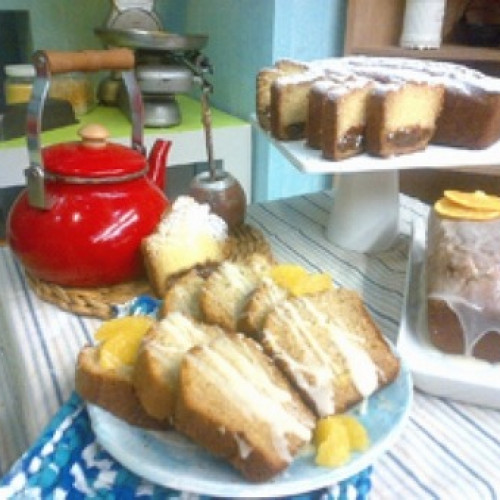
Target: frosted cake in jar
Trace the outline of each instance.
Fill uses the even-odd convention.
[[[448,353],[461,354],[500,363],[500,198],[477,191],[472,194],[449,190],[434,206],[429,217],[427,249],[427,316],[430,341],[439,349]]]

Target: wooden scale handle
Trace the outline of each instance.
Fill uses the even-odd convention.
[[[47,50],[43,51],[51,73],[58,74],[72,72],[94,72],[102,70],[129,70],[134,68],[135,62],[134,52],[130,49],[126,48],[115,48],[104,50],[85,50],[72,52]]]

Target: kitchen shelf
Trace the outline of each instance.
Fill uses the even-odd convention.
[[[157,138],[170,139],[173,143],[168,159],[169,168],[207,162],[207,157],[205,137],[202,125],[200,101],[184,95],[177,95],[177,99],[180,107],[182,119],[181,124],[172,127],[144,129],[144,144],[148,152]],[[251,126],[248,122],[211,107],[215,159],[221,161],[226,169],[238,179],[250,200],[252,195],[251,170]],[[57,143],[79,140],[77,132],[81,126],[90,123],[100,123],[110,131],[110,141],[130,146],[131,142],[131,123],[117,107],[98,106],[78,119],[80,123],[42,132],[42,147]],[[23,186],[25,182],[24,170],[29,164],[26,139],[22,137],[6,141],[0,141],[0,188]]]
[[[451,43],[444,43],[439,49],[404,49],[396,45],[380,46],[365,46],[362,44],[350,48],[350,54],[357,55],[364,55],[386,57],[402,57],[437,60],[445,60],[458,62],[493,63],[500,63],[500,48],[494,48],[474,47]]]
[[[464,45],[456,43],[456,25],[462,14],[468,0],[447,0],[445,16],[443,26],[443,43],[439,49],[405,49],[398,46],[404,19],[405,2],[401,0],[349,0],[348,5],[344,49],[345,54],[361,54],[374,56],[405,57],[479,63],[500,63],[500,48],[479,47]]]

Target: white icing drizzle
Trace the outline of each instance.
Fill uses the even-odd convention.
[[[287,365],[298,386],[305,390],[314,403],[319,414],[323,416],[335,413],[335,402],[334,385],[335,377],[339,375],[339,367],[335,364],[328,351],[319,339],[324,337],[325,331],[328,340],[342,356],[350,373],[353,383],[361,395],[366,398],[378,388],[378,369],[366,350],[360,345],[361,339],[345,330],[343,326],[333,320],[319,310],[310,299],[303,297],[297,302],[308,311],[310,317],[300,312],[298,308],[290,301],[285,302],[275,309],[275,313],[285,326],[288,336],[292,337],[291,343],[300,347],[300,355],[296,356],[280,345],[280,340],[270,332],[264,332],[265,337],[277,354]]]
[[[295,435],[306,442],[310,440],[312,422],[301,421],[290,409],[293,401],[290,393],[278,386],[264,368],[255,360],[255,355],[247,345],[241,342],[236,343],[227,337],[221,336],[213,342],[202,347],[204,355],[200,356],[187,355],[197,366],[204,378],[210,381],[222,390],[229,394],[230,400],[251,420],[256,419],[267,424],[272,437],[273,444],[280,457],[288,462],[292,460],[289,448],[287,435]],[[239,448],[243,459],[248,452],[248,446]],[[244,442],[244,429],[238,429],[240,443]]]
[[[179,312],[172,312],[165,318],[158,323],[156,327],[156,335],[144,343],[142,348],[147,350],[154,358],[160,362],[167,375],[174,381],[178,379],[179,373],[179,368],[183,357],[188,350],[195,346],[208,342],[218,335],[216,328],[205,330],[190,319]]]
[[[320,312],[308,298],[301,298],[302,302],[319,323],[329,331],[329,338],[341,352],[346,362],[354,384],[360,394],[365,398],[372,394],[378,388],[378,369],[368,353],[360,344],[361,338],[345,330],[345,327],[328,316]]]
[[[498,251],[500,247],[500,219],[478,222],[462,220],[443,219],[432,212],[429,221],[427,255],[428,270],[427,274],[429,299],[443,300],[456,314],[463,331],[464,355],[471,355],[475,344],[489,331],[500,332],[500,255]]]
[[[178,351],[186,350],[199,343],[207,340],[210,336],[198,325],[189,318],[179,312],[172,312],[158,323],[155,327],[160,334],[157,340],[153,337],[149,344],[159,355],[163,355],[172,348]],[[170,341],[170,345],[165,343],[166,338]]]
[[[253,447],[241,436],[236,433],[234,434],[233,435],[235,440],[237,444],[240,457],[244,460],[248,458],[251,453],[253,449]]]

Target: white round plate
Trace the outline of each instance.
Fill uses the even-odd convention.
[[[226,462],[215,458],[175,431],[160,432],[148,431],[131,426],[97,406],[87,405],[93,429],[100,444],[123,465],[138,475],[157,484],[178,490],[207,495],[236,498],[241,497],[274,497],[304,493],[335,484],[354,475],[373,463],[375,459],[387,450],[399,435],[408,417],[412,399],[412,380],[408,368],[402,363],[400,374],[394,382],[369,398],[364,407],[353,408],[350,413],[356,415],[368,430],[371,444],[365,452],[353,454],[351,459],[346,465],[336,468],[321,467],[314,464],[314,454],[312,449],[299,455],[285,471],[270,481],[258,484],[248,482]]]

